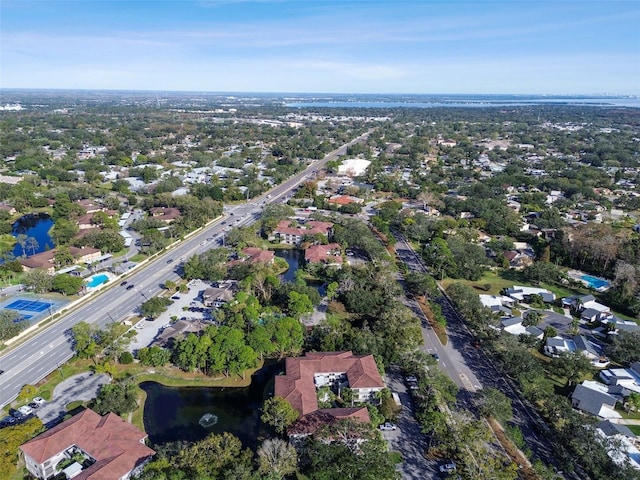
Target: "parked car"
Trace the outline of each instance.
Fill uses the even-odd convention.
[[[15,409],[10,409],[9,412],[9,414],[13,417],[18,420],[23,420],[25,416],[24,414],[23,414],[19,411]]]
[[[29,406],[28,405],[24,405],[20,407],[17,410],[25,416],[29,415],[33,413],[33,409]]]
[[[34,402],[32,402],[27,405],[33,409],[36,409],[40,407],[40,405]]]
[[[10,415],[5,417],[0,420],[0,424],[3,426],[8,426],[16,424],[17,422],[16,418]]]
[[[39,404],[37,405],[41,405],[47,402],[41,397],[35,397],[34,399],[33,397],[33,402]]]
[[[443,473],[452,473],[456,471],[456,467],[454,462],[449,462],[449,463],[439,466],[439,471]]]
[[[379,427],[380,430],[389,431],[394,431],[398,428],[397,427],[395,424],[388,422],[382,423]]]
[[[408,382],[417,382],[417,378],[413,375],[409,375],[405,377],[405,380]]]

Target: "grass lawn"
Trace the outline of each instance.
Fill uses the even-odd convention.
[[[590,292],[586,289],[574,289],[553,284],[542,283],[539,285],[535,285],[526,280],[521,272],[513,270],[498,270],[494,271],[487,271],[478,281],[473,281],[458,279],[446,278],[439,283],[446,289],[448,285],[458,282],[470,286],[479,294],[483,294],[498,295],[503,289],[518,285],[545,288],[554,293],[558,298],[576,295],[584,295]],[[490,289],[485,291],[484,284],[490,285]]]
[[[640,425],[626,425],[634,434],[639,435],[640,435]]]

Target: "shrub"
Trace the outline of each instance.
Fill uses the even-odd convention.
[[[129,364],[133,363],[134,359],[133,355],[129,352],[128,351],[122,353],[119,358],[119,362],[122,364]]]

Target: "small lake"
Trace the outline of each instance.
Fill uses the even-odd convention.
[[[289,282],[294,282],[295,280],[296,273],[299,267],[303,265],[304,261],[304,251],[296,249],[279,249],[275,251],[275,256],[284,259],[287,263],[289,267],[287,271],[282,274],[281,275],[282,280]]]
[[[293,249],[277,249],[274,256],[285,259],[289,267],[287,271],[280,275],[282,280],[286,282],[295,282],[296,273],[300,267],[304,265],[305,257],[303,250]],[[314,287],[319,292],[321,296],[325,296],[325,287],[323,282],[308,280],[306,280],[307,285]]]
[[[211,433],[220,434],[227,431],[239,438],[244,446],[255,451],[260,427],[260,410],[263,399],[263,391],[267,383],[282,367],[281,363],[274,363],[256,372],[249,387],[238,388],[202,387],[167,387],[155,382],[144,382],[139,385],[147,393],[143,421],[150,440],[154,445],[183,440],[192,442],[203,439]]]
[[[48,233],[55,223],[48,214],[32,214],[26,215],[17,220],[13,225],[11,234],[17,238],[19,234],[23,234],[34,239],[36,243],[31,244],[30,240],[26,243],[24,249],[18,242],[15,246],[12,252],[16,258],[20,257],[24,254],[29,256],[49,250],[55,247],[55,243]]]

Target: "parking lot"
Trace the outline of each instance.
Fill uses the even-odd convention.
[[[210,320],[210,313],[211,309],[205,308],[201,301],[201,293],[212,285],[201,280],[193,280],[188,283],[189,291],[184,293],[174,293],[171,297],[172,304],[158,318],[150,320],[146,319],[138,322],[133,328],[137,334],[135,338],[128,348],[133,354],[141,348],[148,347],[163,330],[172,323],[172,318],[187,320]]]

